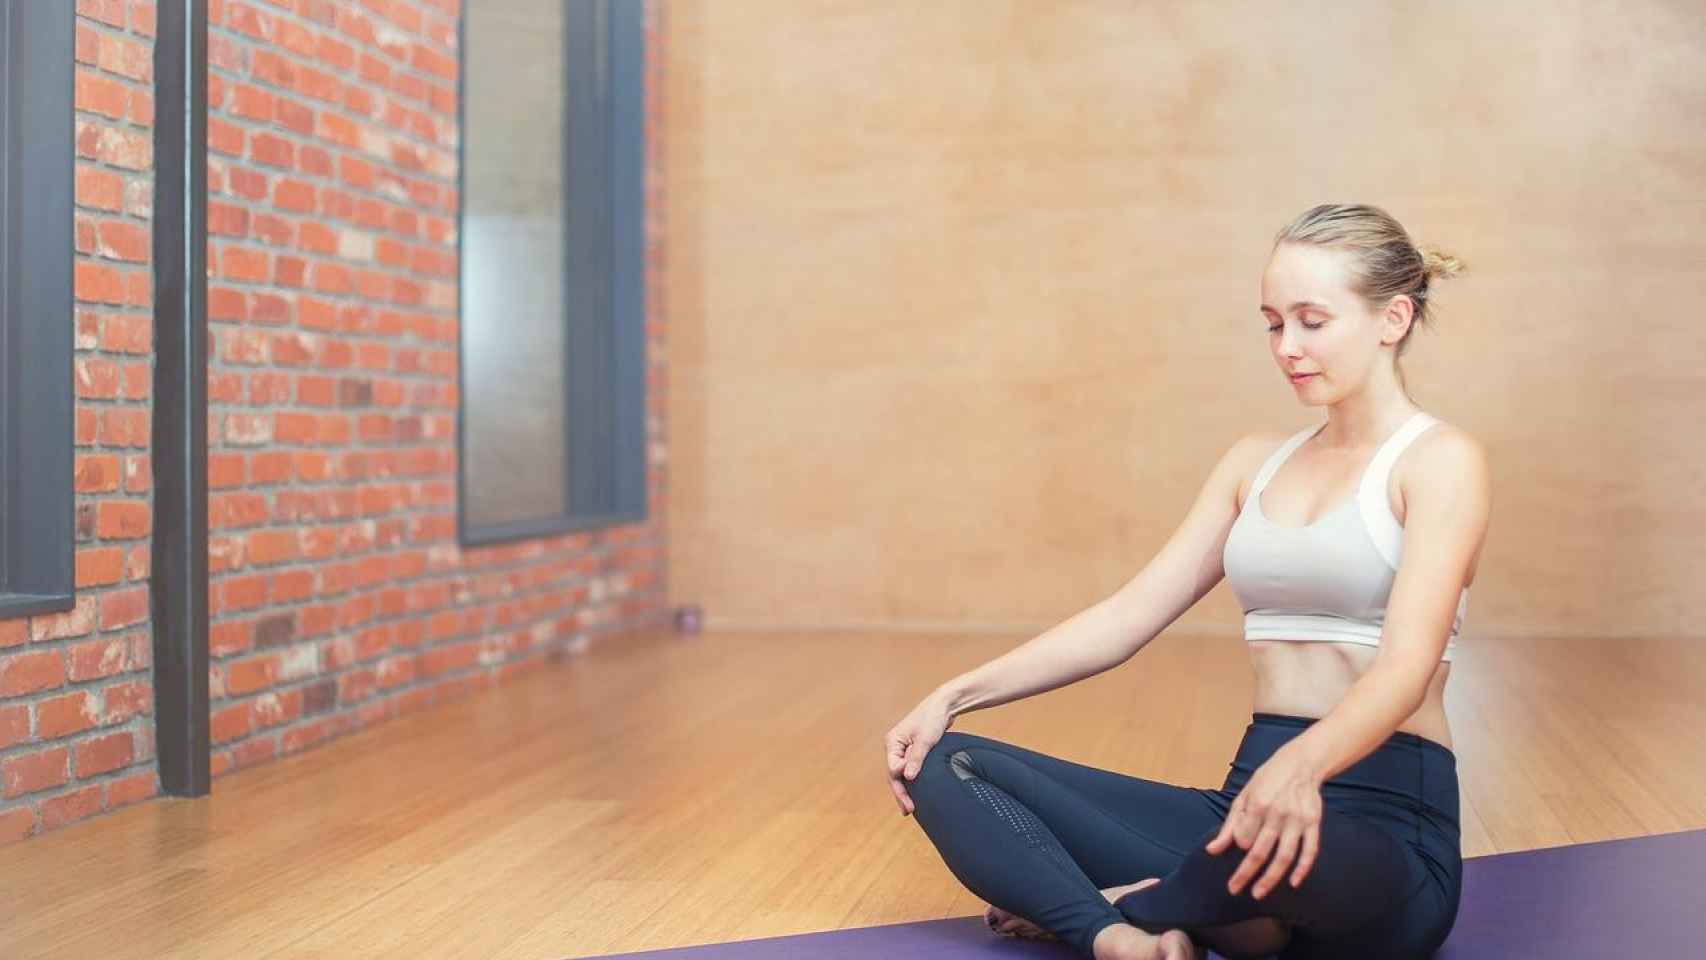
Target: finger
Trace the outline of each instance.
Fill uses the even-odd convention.
[[[899,774],[903,768],[905,759],[906,744],[902,742],[898,736],[890,735],[887,744],[887,757],[890,774]]]
[[[1319,824],[1312,824],[1304,834],[1302,841],[1302,848],[1296,868],[1293,873],[1291,882],[1294,888],[1300,886],[1315,861],[1319,843]]]
[[[897,780],[892,778],[888,781],[895,796],[897,804],[900,808],[901,812],[903,816],[911,812],[911,805],[910,798],[901,783]]]
[[[1207,852],[1217,855],[1225,850],[1233,832],[1235,824],[1242,812],[1242,794],[1230,807],[1226,818],[1217,834],[1205,848]]]
[[[1207,852],[1217,855],[1225,849],[1231,833],[1233,817],[1229,814],[1228,818],[1222,825],[1216,836],[1204,847]]]
[[[1259,900],[1275,887],[1284,877],[1295,857],[1300,831],[1295,825],[1288,825],[1283,831],[1278,841],[1274,852],[1265,870],[1252,891],[1252,898]]]
[[[1264,825],[1239,867],[1229,882],[1229,892],[1236,896],[1253,875],[1257,873],[1265,862],[1277,836],[1277,831],[1273,826]]]

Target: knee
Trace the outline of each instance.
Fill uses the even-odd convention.
[[[931,748],[923,759],[915,776],[909,784],[909,791],[916,785],[921,788],[918,793],[927,793],[939,783],[948,786],[970,774],[970,758],[965,749],[975,744],[978,738],[960,732],[948,731]]]

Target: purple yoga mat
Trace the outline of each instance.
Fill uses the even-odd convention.
[[[1702,829],[1647,837],[1589,843],[1466,859],[1463,896],[1453,933],[1436,956],[1439,960],[1596,960],[1618,956],[1675,960],[1706,955],[1706,831]],[[991,934],[979,915],[602,956],[591,960],[670,958],[674,960],[822,960],[1022,958],[1054,960],[1077,955],[1059,942],[1015,940]]]

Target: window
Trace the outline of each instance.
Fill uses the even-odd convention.
[[[7,2],[0,6],[0,619],[70,609],[74,586],[72,344],[73,19],[73,3]]]
[[[460,285],[459,532],[463,544],[490,543],[644,519],[646,509],[644,243],[643,3],[626,0],[512,0],[464,5],[461,42]]]

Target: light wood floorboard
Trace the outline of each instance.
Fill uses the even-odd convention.
[[[881,735],[935,685],[1026,638],[870,633],[647,635],[614,638],[511,684],[216,781],[210,798],[156,800],[0,850],[0,958],[230,957],[261,958],[403,957],[562,958],[976,914],[984,905],[954,880],[913,820],[901,817],[885,784]],[[1462,643],[1446,696],[1459,763],[1465,857],[1706,827],[1705,641],[1694,639],[1599,640],[1507,637]],[[962,717],[953,726],[1080,762],[1180,784],[1218,787],[1250,713],[1248,658],[1238,637],[1164,635],[1126,665],[1064,689]]]

